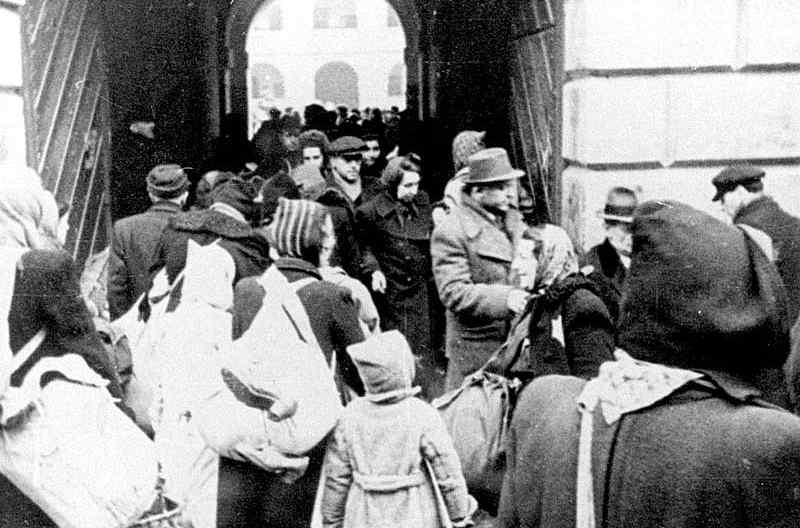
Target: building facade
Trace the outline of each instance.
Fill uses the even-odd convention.
[[[329,107],[343,105],[351,108],[404,106],[406,86],[404,56],[406,43],[404,33],[395,10],[385,0],[312,0],[304,1],[274,0],[265,2],[254,18],[247,37],[249,122],[251,133],[266,116],[270,107],[291,108],[301,111],[306,104],[317,102]]]
[[[642,199],[676,199],[723,218],[717,202],[711,203],[714,190],[710,179],[726,165],[737,163],[760,164],[766,171],[765,188],[787,211],[800,216],[800,31],[800,3],[795,0],[706,0],[699,2],[675,0],[566,0],[562,146],[565,168],[562,173],[562,219],[581,247],[587,248],[603,239],[602,223],[595,213],[602,208],[608,188],[620,184],[640,189]]]

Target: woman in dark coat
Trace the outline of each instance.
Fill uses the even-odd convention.
[[[671,202],[647,202],[637,209],[633,226],[633,255],[620,317],[618,360],[602,365],[599,376],[588,382],[566,376],[547,376],[533,381],[520,395],[508,437],[507,466],[500,506],[500,526],[557,528],[667,526],[690,528],[800,527],[800,419],[763,401],[754,383],[762,371],[781,367],[787,356],[789,344],[784,289],[777,271],[746,233],[682,204]]]
[[[97,334],[88,310],[80,295],[78,270],[70,254],[57,249],[59,245],[55,240],[58,216],[56,203],[52,196],[42,188],[37,175],[30,170],[20,173],[2,174],[0,189],[0,305],[0,339],[8,341],[0,343],[0,352],[15,354],[41,330],[46,330],[44,339],[32,355],[13,373],[3,371],[0,375],[10,376],[10,386],[20,386],[26,373],[43,357],[76,354],[83,358],[90,368],[109,381],[108,390],[115,398],[123,399],[119,379]],[[0,526],[26,526],[47,527],[55,525],[41,510],[4,477],[0,474]]]
[[[418,362],[416,385],[421,385],[425,399],[437,396],[442,391],[436,387],[442,380],[437,383],[432,346],[432,305],[430,296],[435,294],[430,253],[430,238],[433,227],[431,205],[427,194],[419,189],[420,178],[418,161],[408,156],[391,160],[384,172],[385,190],[358,208],[356,213],[358,236],[362,248],[363,266],[370,279],[373,293],[380,314],[383,330],[399,330],[407,339]]]
[[[317,270],[331,252],[334,240],[332,222],[324,206],[314,202],[280,198],[273,221],[267,229],[271,244],[279,256],[275,264],[295,288],[308,316],[311,329],[329,364],[335,363],[341,391],[363,394],[363,384],[346,349],[348,345],[364,341],[364,336],[358,321],[357,309],[347,290],[322,280]],[[251,464],[225,459],[221,459],[218,511],[218,527],[223,528],[258,526],[308,527],[310,520],[324,455],[325,441],[308,453],[310,461],[305,474],[292,484],[283,483],[278,475],[264,471]],[[247,330],[264,302],[270,302],[256,278],[246,278],[236,285],[234,297],[233,338],[238,338]]]
[[[551,374],[564,374],[587,378],[595,376],[601,363],[612,358],[615,334],[613,320],[604,302],[598,297],[597,285],[579,272],[577,258],[570,238],[563,229],[554,225],[546,224],[526,230],[518,244],[512,270],[520,286],[533,293],[526,308],[513,323],[506,349],[494,369],[527,381],[535,377]]]

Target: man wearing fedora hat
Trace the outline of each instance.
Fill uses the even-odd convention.
[[[775,254],[775,263],[786,287],[788,299],[788,315],[791,322],[796,321],[800,312],[800,219],[788,214],[770,197],[765,194],[762,180],[766,174],[763,169],[747,165],[726,167],[711,180],[717,191],[711,201],[720,202],[722,209],[731,219],[733,223],[747,225],[762,231],[771,237]]]
[[[582,270],[590,274],[595,272],[604,278],[603,282],[609,286],[617,297],[621,295],[630,262],[631,248],[632,244],[631,229],[633,218],[633,213],[638,203],[637,195],[634,191],[626,187],[619,186],[611,188],[608,193],[604,209],[598,212],[598,216],[603,220],[606,236],[603,242],[592,247],[585,255],[582,261]]]
[[[184,170],[179,164],[162,164],[154,167],[148,174],[146,178],[147,191],[152,204],[148,211],[122,219],[114,223],[108,266],[108,276],[107,295],[110,316],[112,320],[127,312],[136,300],[149,286],[149,271],[152,264],[159,239],[170,218],[182,210],[188,195],[189,182]]]
[[[466,376],[481,367],[492,353],[506,338],[509,320],[524,308],[528,295],[526,291],[513,285],[510,276],[515,245],[525,227],[520,214],[515,207],[517,179],[525,173],[512,167],[506,152],[503,148],[489,148],[476,153],[468,158],[469,173],[465,177],[461,200],[433,231],[431,249],[434,276],[442,303],[446,308],[446,353],[449,360],[446,384],[447,391],[458,387]]]

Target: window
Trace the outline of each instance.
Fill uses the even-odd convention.
[[[254,18],[253,27],[257,28],[260,30],[275,31],[279,31],[283,30],[283,12],[281,2],[281,0],[273,0],[260,9]]]
[[[283,77],[279,70],[270,64],[262,63],[251,66],[251,97],[266,102],[285,98],[285,90]]]
[[[404,65],[401,63],[397,63],[392,68],[389,74],[387,92],[388,96],[402,96],[404,92]]]
[[[342,62],[332,62],[324,65],[316,72],[314,81],[315,83],[315,96],[318,100],[336,105],[344,105],[350,108],[356,108],[359,106],[358,87],[358,76],[356,72],[349,64]]]
[[[283,24],[282,9],[279,3],[277,1],[269,6],[267,14],[268,24],[269,30],[275,31],[279,31],[283,29]]]
[[[317,0],[314,8],[313,17],[314,29],[352,29],[357,27],[357,22],[356,5],[354,0]]]
[[[387,5],[387,26],[391,28],[400,27],[400,21],[398,16],[396,12],[391,5]]]

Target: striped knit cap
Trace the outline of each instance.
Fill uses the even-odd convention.
[[[321,217],[325,207],[318,203],[307,200],[292,200],[280,198],[272,222],[266,230],[271,243],[280,256],[286,256],[298,258],[303,258],[304,250],[316,243],[311,239],[314,234],[313,229],[320,229],[314,226],[314,219]]]

